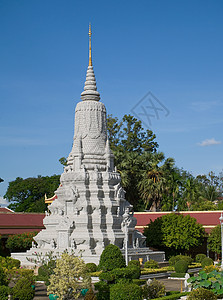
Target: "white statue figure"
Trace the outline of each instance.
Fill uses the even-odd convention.
[[[190,277],[191,276],[187,273],[186,272],[185,277],[184,283],[185,289],[186,292],[190,292],[191,290],[191,284],[187,282],[189,281],[187,281]]]
[[[139,238],[137,238],[136,241],[135,246],[136,244],[136,248],[139,248]]]
[[[77,248],[76,243],[74,239],[72,239],[71,242],[71,249],[76,249]]]
[[[52,239],[50,243],[52,249],[56,249],[56,245],[57,247],[55,239]]]

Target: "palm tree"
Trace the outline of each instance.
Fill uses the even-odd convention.
[[[148,164],[148,168],[143,172],[142,178],[138,185],[141,196],[144,201],[146,209],[148,207],[153,211],[160,210],[161,206],[161,202],[165,193],[167,192],[166,180],[165,175],[165,171],[169,168],[170,160],[165,160],[164,153],[160,152],[159,153],[155,153],[151,156],[151,160]],[[164,163],[161,165],[159,164]]]

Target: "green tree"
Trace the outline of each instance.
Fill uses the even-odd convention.
[[[11,203],[8,207],[18,212],[22,211],[27,212],[44,212],[47,207],[45,203],[44,197],[45,193],[48,197],[52,197],[54,195],[54,191],[58,188],[59,184],[59,180],[60,176],[58,175],[54,175],[52,176],[39,176],[36,178],[30,178],[24,179],[19,177],[15,180],[10,182],[8,188],[4,197]]]
[[[120,122],[109,114],[107,121],[108,135],[110,141],[110,145],[115,157],[115,164],[121,175],[122,185],[126,191],[126,199],[133,205],[135,210],[139,210],[144,209],[143,201],[138,187],[138,183],[141,179],[143,172],[141,171],[145,169],[149,161],[148,159],[151,155],[151,153],[156,153],[159,144],[155,141],[156,137],[154,133],[150,130],[144,130],[140,121],[130,115],[125,115]]]
[[[183,253],[193,247],[198,246],[202,244],[205,233],[204,229],[201,224],[197,223],[196,219],[188,215],[184,217],[182,214],[170,213],[172,214],[167,214],[157,219],[149,224],[147,228],[145,228],[144,233],[147,239],[147,245],[151,246],[164,250],[168,248],[176,253]]]
[[[218,225],[212,229],[208,238],[208,246],[209,250],[210,250],[219,254],[221,253],[221,227],[222,226]]]

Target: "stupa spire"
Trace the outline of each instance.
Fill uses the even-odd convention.
[[[91,34],[92,36],[91,28],[91,24],[89,24],[89,66],[92,66],[92,59],[91,44]]]
[[[86,79],[85,83],[84,90],[81,94],[81,98],[83,101],[88,100],[99,101],[100,99],[100,94],[97,90],[96,81],[92,64],[92,60],[91,41],[92,32],[91,29],[91,24],[89,24],[89,63],[87,71]]]

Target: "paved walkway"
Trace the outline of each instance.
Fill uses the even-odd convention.
[[[156,279],[163,283],[164,283],[165,287],[166,287],[166,291],[180,291],[181,289],[181,281],[179,280],[175,280],[164,278],[158,278]],[[41,283],[37,283],[36,285],[35,294],[34,300],[49,300],[49,299],[47,295],[46,288],[45,284]]]

